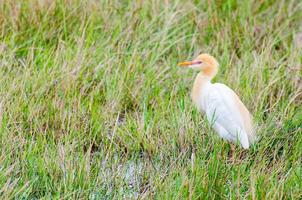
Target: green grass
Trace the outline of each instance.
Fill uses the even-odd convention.
[[[302,169],[301,165],[302,149],[302,38],[302,4],[299,0],[241,1],[231,0],[221,1],[135,1],[59,0],[55,1],[39,0],[12,1],[0,1],[0,86],[1,115],[0,138],[0,199],[207,199],[302,199]],[[177,62],[192,58],[200,53],[209,53],[216,57],[220,64],[220,71],[214,81],[225,83],[235,91],[253,114],[260,140],[248,151],[236,148],[234,164],[229,157],[230,145],[218,137],[202,114],[197,111],[190,98],[190,92],[196,72],[177,68]]]

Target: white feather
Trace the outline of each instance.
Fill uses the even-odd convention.
[[[216,131],[218,132],[219,136],[227,140],[235,143],[240,142],[241,146],[246,149],[249,148],[250,143],[248,138],[248,134],[245,129],[244,124],[244,120],[241,115],[235,100],[234,95],[236,95],[232,90],[225,85],[217,83],[213,84],[208,81],[203,87],[197,102],[196,103],[198,107],[206,113],[207,118]]]

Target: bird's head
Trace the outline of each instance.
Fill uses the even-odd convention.
[[[198,56],[192,61],[187,61],[179,63],[178,65],[182,67],[187,67],[196,70],[201,71],[204,75],[212,77],[214,77],[218,71],[218,65],[219,65],[216,59],[212,56],[208,54],[201,54]]]

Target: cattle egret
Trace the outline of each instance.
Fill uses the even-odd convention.
[[[208,120],[213,127],[222,138],[230,142],[235,143],[239,142],[244,149],[248,149],[255,137],[252,122],[252,118],[248,110],[233,90],[221,83],[211,83],[211,81],[218,71],[218,63],[215,58],[207,54],[201,54],[194,60],[179,63],[179,66],[191,68],[199,71],[194,83],[192,91],[192,100],[199,110],[204,112],[206,115]]]

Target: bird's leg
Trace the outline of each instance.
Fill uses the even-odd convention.
[[[231,150],[230,148],[230,152],[231,156],[230,155],[232,163],[234,164],[235,158],[234,160],[235,149],[235,145],[231,143],[230,146]]]

